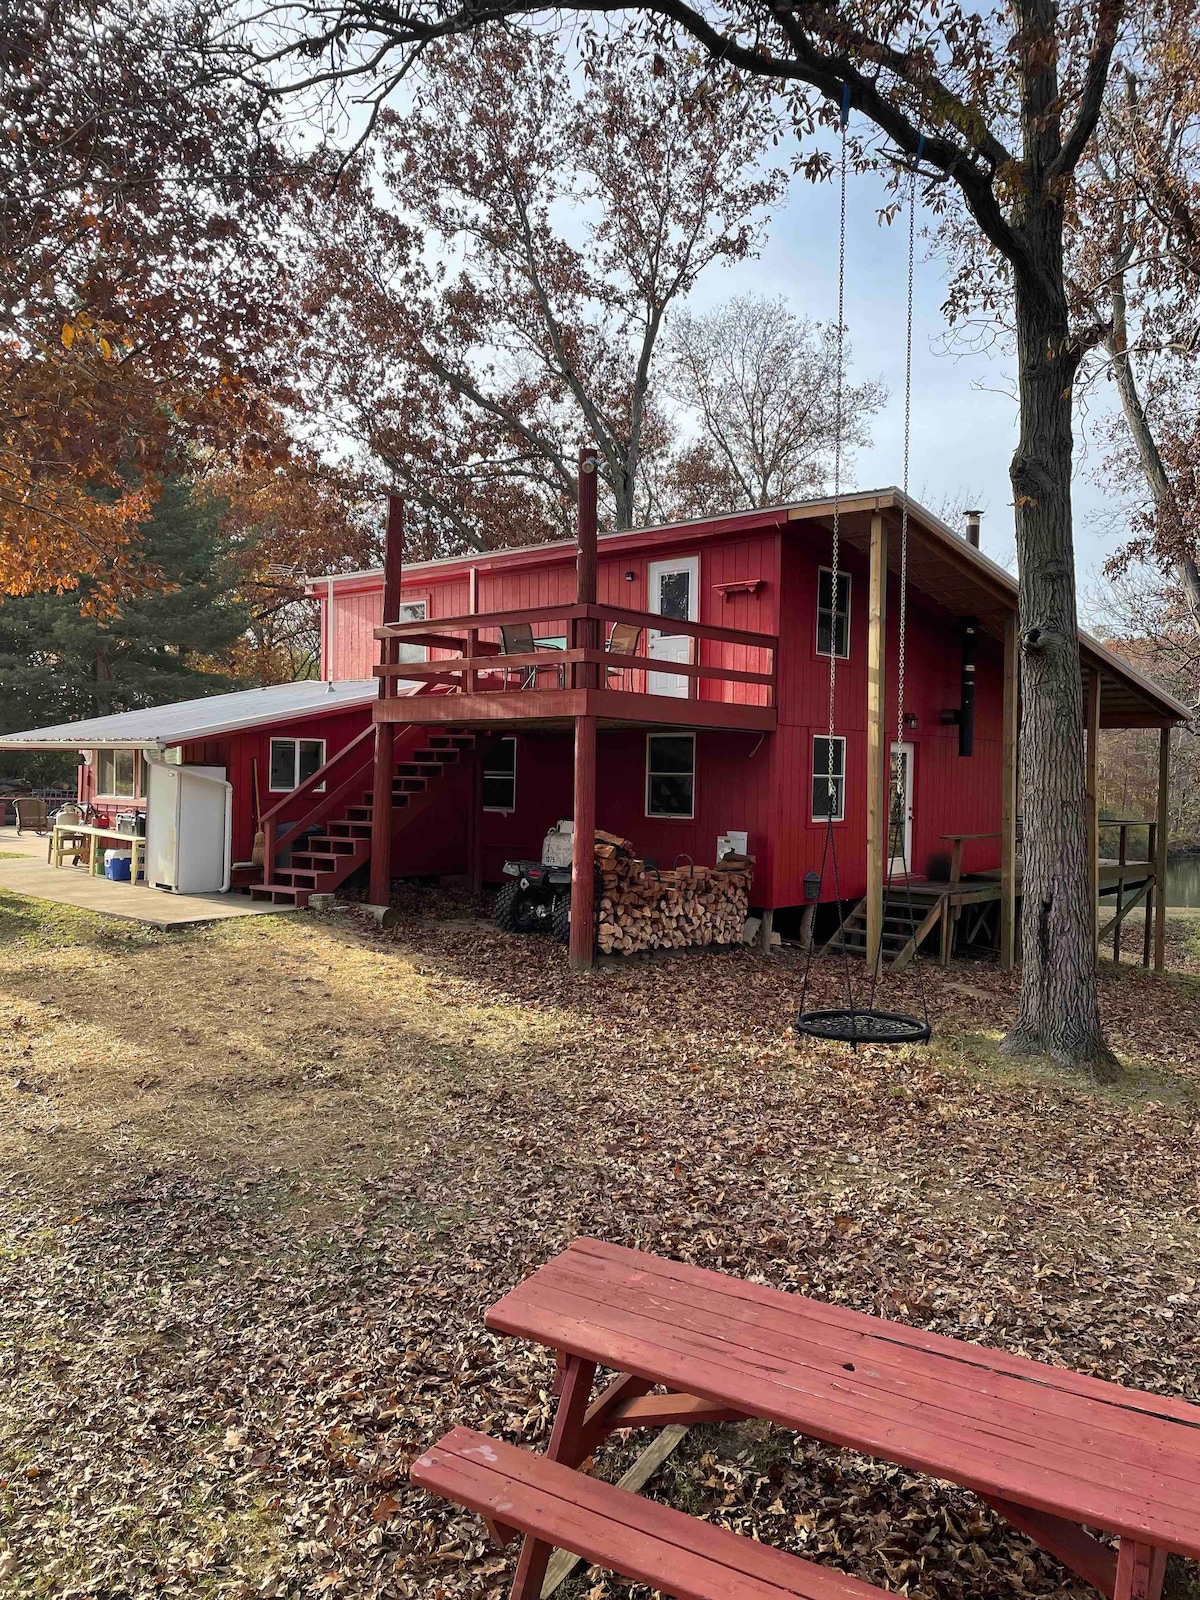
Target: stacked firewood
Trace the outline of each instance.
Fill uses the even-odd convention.
[[[630,954],[655,949],[680,949],[692,946],[741,942],[754,860],[743,856],[727,856],[715,867],[699,867],[687,864],[661,870],[648,866],[637,857],[630,842],[597,829],[595,851],[597,874],[597,942],[600,952]]]

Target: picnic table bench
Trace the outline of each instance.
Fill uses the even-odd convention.
[[[542,1343],[557,1352],[559,1402],[545,1458],[466,1429],[455,1429],[413,1464],[412,1480],[481,1514],[500,1543],[525,1534],[512,1600],[538,1600],[553,1546],[684,1600],[868,1600],[880,1593],[871,1586],[589,1478],[577,1470],[609,1433],[625,1429],[753,1417],[964,1486],[1111,1600],[1159,1600],[1167,1552],[1200,1558],[1200,1408],[601,1241],[580,1239],[493,1306],[485,1318],[490,1330]],[[618,1374],[595,1400],[590,1398],[597,1365]],[[1118,1537],[1116,1550],[1084,1528]]]

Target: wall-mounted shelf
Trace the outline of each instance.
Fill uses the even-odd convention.
[[[765,586],[766,580],[759,578],[718,583],[712,586],[714,590],[724,598],[728,600],[731,596],[743,594],[754,595]]]

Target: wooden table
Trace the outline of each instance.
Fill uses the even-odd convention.
[[[623,1428],[753,1417],[966,1487],[1111,1600],[1159,1600],[1167,1551],[1200,1559],[1200,1408],[610,1244],[582,1238],[497,1303],[485,1317],[490,1330],[542,1343],[558,1352],[559,1401],[546,1473],[578,1467],[608,1433]],[[550,1545],[529,1533],[522,1548],[513,1600],[537,1600],[550,1553]],[[619,1374],[597,1400],[588,1402],[597,1365]],[[436,1448],[416,1466],[436,1485],[441,1462]],[[570,1498],[582,1505],[602,1491],[609,1501],[622,1491],[600,1484]],[[560,1521],[525,1515],[525,1528],[563,1529]],[[1116,1552],[1084,1530],[1084,1526],[1119,1538]],[[666,1509],[675,1538],[680,1515]],[[495,1442],[506,1457],[525,1454]]]
[[[61,824],[55,823],[48,846],[47,862],[61,867],[64,855],[78,855],[86,849],[86,866],[90,876],[102,875],[103,869],[103,851],[99,848],[102,839],[132,845],[131,882],[135,883],[144,876],[145,852],[145,836],[111,827],[88,824]]]

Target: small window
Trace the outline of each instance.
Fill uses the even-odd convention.
[[[96,798],[133,798],[135,793],[135,772],[141,753],[130,750],[100,750],[97,754]]]
[[[482,804],[485,811],[509,813],[515,811],[516,793],[516,738],[505,738],[485,756],[482,778]]]
[[[270,742],[269,784],[271,792],[288,792],[307,780],[325,763],[325,741],[317,739],[300,739],[272,738]],[[323,792],[324,784],[317,786],[317,792]]]
[[[397,621],[404,622],[421,621],[427,619],[427,601],[421,600],[404,602],[400,606]],[[398,661],[403,662],[425,662],[428,658],[428,650],[426,646],[401,641],[398,646]]]
[[[673,817],[690,818],[694,816],[695,782],[695,735],[652,735],[647,736],[646,815],[652,817]]]
[[[846,741],[843,736],[836,736],[831,740],[826,736],[815,736],[814,742],[812,789],[812,821],[844,820],[845,784],[845,753]],[[832,777],[830,771],[830,753],[832,745]]]
[[[833,574],[831,569],[821,568],[818,575],[817,653],[826,656],[833,654],[840,658],[847,658],[849,654],[851,574],[839,570],[838,574],[836,610],[833,604]]]

